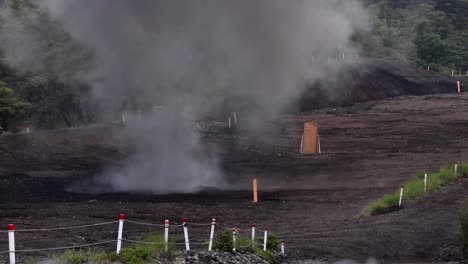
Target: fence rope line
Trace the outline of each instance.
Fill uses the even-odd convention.
[[[31,252],[48,251],[61,250],[66,249],[70,249],[79,248],[88,247],[105,244],[113,243],[117,242],[114,240],[107,240],[109,241],[105,241],[99,242],[86,244],[71,246],[58,247],[52,248],[32,249],[24,249],[12,251],[13,252],[19,253],[24,252]],[[9,252],[11,251],[6,251]]]
[[[241,248],[245,248],[250,247],[253,245],[253,242],[252,242],[247,245],[241,246],[243,245],[237,245]]]
[[[110,221],[112,222],[107,222],[92,224],[76,226],[64,227],[52,228],[48,228],[28,229],[15,229],[15,232],[38,232],[49,231],[64,230],[77,229],[90,227],[107,225],[111,224],[118,223],[118,221]],[[2,231],[2,233],[6,233],[9,231]]]
[[[188,222],[187,224],[189,225],[200,226],[210,226],[213,224],[209,223],[205,223],[207,224],[203,223],[192,223]]]
[[[122,241],[126,241],[126,242],[142,244],[153,245],[163,245],[167,243],[162,242],[149,242],[143,241],[133,240],[122,238]],[[185,244],[185,242],[177,242],[179,243],[172,242],[168,242],[168,244],[174,244],[178,245]]]
[[[125,220],[125,222],[130,223],[132,223],[138,225],[150,226],[161,227],[165,227],[165,225],[163,224],[156,224],[141,222],[129,220]]]

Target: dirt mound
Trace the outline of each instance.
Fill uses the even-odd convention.
[[[319,83],[312,86],[304,93],[300,100],[300,110],[305,111],[326,107],[347,106],[357,103],[373,100],[378,100],[405,95],[417,95],[451,93],[456,93],[457,89],[456,78],[452,78],[430,71],[394,61],[382,60],[364,60],[359,64],[346,67],[340,76],[336,76],[334,80],[330,80]],[[462,82],[462,91],[464,91],[466,84]]]

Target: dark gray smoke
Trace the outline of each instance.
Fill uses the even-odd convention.
[[[93,65],[82,79],[92,85],[95,97],[101,100],[108,112],[115,112],[130,97],[136,105],[157,105],[162,107],[155,113],[145,108],[142,120],[130,115],[126,131],[136,148],[136,154],[129,158],[123,169],[109,171],[99,180],[117,190],[164,192],[173,191],[196,191],[205,186],[223,186],[222,173],[218,167],[216,157],[209,157],[201,146],[199,136],[193,128],[194,122],[206,114],[218,110],[216,106],[227,96],[236,96],[249,99],[255,107],[250,108],[249,113],[239,117],[250,130],[260,132],[263,126],[273,121],[305,88],[306,84],[332,76],[338,68],[328,63],[327,58],[333,56],[338,52],[352,53],[350,38],[355,30],[365,28],[367,21],[366,12],[357,0],[113,0],[38,0],[37,3],[48,10],[54,19],[60,21],[71,35],[94,54]]]

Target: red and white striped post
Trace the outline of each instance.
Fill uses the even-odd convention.
[[[167,253],[168,249],[168,244],[169,228],[169,224],[170,224],[169,220],[166,219],[165,222],[165,229],[164,236],[165,250]]]
[[[212,219],[211,228],[209,242],[208,251],[212,251],[213,242],[214,238],[214,234],[216,222],[216,219],[214,218]]]
[[[182,218],[182,222],[184,234],[185,243],[186,251],[190,251],[189,238],[188,233],[187,220],[186,218]]]
[[[281,255],[284,255],[285,253],[285,245],[284,240],[281,240]]]
[[[119,219],[118,236],[117,240],[117,244],[116,253],[119,254],[121,250],[122,242],[123,229],[124,219],[124,214],[120,214]]]
[[[268,228],[265,228],[264,233],[264,239],[263,250],[266,251],[267,249],[267,244],[268,232]]]
[[[15,264],[15,241],[14,230],[14,226],[13,224],[9,224],[8,227],[9,246],[9,263],[11,264]]]
[[[236,230],[237,229],[233,228],[230,230],[232,231],[233,247],[233,252],[237,251],[236,250]]]

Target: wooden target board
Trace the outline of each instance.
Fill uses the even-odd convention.
[[[304,125],[303,135],[303,139],[302,154],[319,154],[318,137],[318,127],[316,123],[312,122],[305,122]]]

